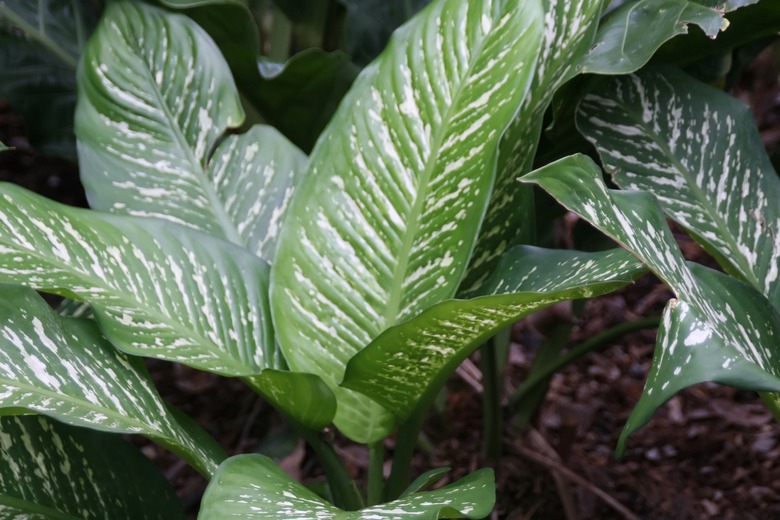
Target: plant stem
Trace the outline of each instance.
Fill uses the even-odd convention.
[[[299,425],[295,425],[299,433],[314,450],[326,474],[334,505],[342,509],[353,511],[361,509],[364,504],[354,484],[342,462],[331,445],[322,438],[319,433],[303,427]]]
[[[383,492],[383,484],[384,446],[384,441],[380,440],[372,444],[369,448],[370,459],[369,460],[368,486],[367,491],[367,505],[370,506],[378,504],[382,502]]]
[[[405,423],[401,425],[398,431],[394,453],[391,473],[385,485],[385,502],[397,499],[410,483],[411,467],[411,462],[422,426],[427,415],[428,407],[424,406],[416,409]]]
[[[514,411],[532,389],[540,382],[546,379],[565,366],[589,352],[604,347],[622,335],[642,329],[658,327],[661,319],[658,315],[653,317],[643,318],[621,324],[611,328],[583,342],[539,369],[532,372],[515,392],[511,398],[507,407],[511,414]]]
[[[501,455],[502,411],[500,401],[501,378],[498,372],[497,340],[495,336],[486,342],[480,351],[480,364],[482,372],[483,398],[483,449],[487,460],[493,462],[497,461]]]

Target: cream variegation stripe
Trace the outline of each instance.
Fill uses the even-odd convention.
[[[577,65],[582,56],[586,53],[595,34],[603,2],[599,0],[544,0],[545,13],[543,39],[540,56],[528,95],[502,138],[495,184],[481,233],[462,288],[464,295],[472,295],[491,273],[503,254],[521,238],[521,230],[529,228],[533,206],[528,189],[517,182],[516,178],[531,169],[541,130],[542,118],[556,91],[579,72]]]
[[[24,416],[0,416],[0,518],[11,520],[33,519],[82,520],[101,520],[107,518],[118,520],[131,520],[141,518],[152,520],[176,520],[184,518],[184,511],[174,491],[161,472],[132,445],[116,436],[63,425],[40,416],[28,415]]]
[[[765,150],[752,117],[747,107],[727,94],[702,84],[672,69],[656,68],[636,75],[612,79],[584,99],[577,122],[585,136],[596,145],[608,170],[613,171],[615,180],[622,188],[649,191],[655,194],[668,214],[719,254],[752,285],[763,292],[777,307],[780,303],[780,282],[777,277],[780,260],[780,210],[776,202],[780,197],[780,183]]]
[[[319,374],[333,385],[338,384],[348,360],[388,326],[410,318],[432,304],[453,296],[465,269],[492,186],[496,146],[502,132],[524,98],[533,71],[541,39],[541,7],[538,0],[508,1],[438,0],[396,32],[384,54],[360,75],[312,153],[308,170],[294,198],[281,239],[273,277],[274,312],[281,346],[292,369]],[[352,412],[342,397],[335,423],[350,437],[366,441],[365,431],[382,433]]]
[[[569,299],[592,297],[622,287],[644,270],[643,265],[623,249],[596,253],[546,250],[517,246],[506,254],[490,279],[484,284],[482,296],[467,300],[449,300],[433,306],[413,319],[388,329],[349,363],[343,385],[368,395],[398,416],[403,421],[418,407],[421,399],[431,399],[442,383],[461,362],[493,334],[529,314],[553,303]]]
[[[110,3],[86,51],[80,75],[79,101],[76,119],[82,177],[92,208],[123,214],[164,219],[220,236],[243,246],[268,261],[273,257],[276,239],[298,173],[303,170],[306,156],[273,128],[261,124],[240,135],[229,135],[220,143],[227,129],[240,125],[244,116],[230,70],[215,44],[203,30],[187,17],[144,4],[124,1]],[[142,45],[154,39],[155,45]]]
[[[141,434],[159,441],[187,459],[205,474],[212,475],[223,457],[217,447],[211,453],[205,435],[197,440],[176,422],[149,379],[141,362],[117,352],[99,333],[94,323],[58,317],[33,290],[14,286],[0,286],[0,319],[0,407],[21,408],[48,415],[67,423],[115,432]]]
[[[117,346],[134,354],[161,358],[228,375],[251,375],[279,365],[269,319],[266,292],[268,266],[255,256],[223,240],[165,222],[109,215],[60,205],[7,183],[0,188],[0,281],[23,284],[39,289],[73,296],[92,305],[103,330]]]

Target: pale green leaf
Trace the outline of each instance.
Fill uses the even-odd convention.
[[[633,76],[612,78],[586,97],[580,107],[577,126],[597,147],[607,170],[612,171],[615,182],[624,189],[649,191],[655,194],[668,214],[705,244],[733,272],[764,293],[777,308],[780,304],[780,284],[777,279],[780,257],[780,182],[767,155],[755,122],[747,106],[725,93],[701,83],[672,68],[651,68]]]
[[[322,520],[435,520],[441,518],[483,518],[491,513],[495,499],[494,478],[492,469],[479,470],[446,487],[433,491],[414,493],[398,500],[352,512],[344,511],[335,507],[290,477],[268,458],[260,455],[241,455],[229,459],[224,463],[204,494],[199,520],[220,520],[231,517],[247,519],[299,520],[308,518]]]
[[[501,141],[495,184],[480,235],[466,276],[462,285],[462,295],[471,296],[490,275],[504,253],[513,245],[533,242],[534,210],[532,190],[516,181],[517,177],[531,170],[541,131],[544,114],[556,91],[580,71],[576,65],[590,47],[596,32],[598,19],[602,9],[603,0],[544,0],[545,13],[543,44],[530,89],[518,113],[513,119]]]
[[[595,47],[581,62],[583,72],[601,74],[627,74],[637,70],[647,63],[661,45],[675,36],[687,33],[690,25],[696,25],[711,38],[715,38],[719,32],[727,28],[728,22],[724,17],[724,11],[690,0],[640,0],[625,4],[615,10],[599,28]]]
[[[520,246],[509,251],[483,289],[484,296],[468,300],[449,300],[433,306],[414,318],[387,330],[349,362],[343,385],[367,395],[404,420],[418,407],[430,402],[446,380],[461,362],[498,331],[537,310],[563,300],[591,297],[613,291],[631,282],[645,267],[623,249],[594,253],[549,250]]]
[[[434,303],[453,297],[467,264],[492,187],[498,139],[525,96],[541,42],[541,8],[538,0],[520,2],[440,0],[431,5],[396,32],[384,53],[360,75],[313,151],[308,169],[294,197],[281,236],[273,274],[272,290],[275,322],[285,357],[294,370],[318,374],[335,387],[342,377],[348,360],[388,327],[410,318]],[[392,425],[389,415],[374,403],[340,388],[336,425],[353,440],[368,442],[387,436]]]
[[[140,2],[117,1],[109,3],[87,48],[79,75],[79,100],[76,121],[82,179],[91,206],[97,209],[139,216],[156,217],[191,226],[240,243],[240,238],[209,177],[207,161],[218,140],[228,128],[239,126],[244,116],[230,71],[215,44],[197,24],[184,15],[169,12]]]
[[[266,394],[310,427],[322,427],[330,421],[334,406],[326,387],[313,376],[263,370],[284,367],[274,342],[267,299],[267,265],[254,255],[221,239],[164,221],[103,214],[57,204],[14,185],[3,184],[0,189],[0,282],[21,283],[37,289],[61,294],[89,303],[102,330],[116,346],[129,353],[180,362],[197,368],[231,376],[252,376],[255,388],[266,388]],[[320,389],[322,404],[315,417],[300,417],[295,409],[296,393],[279,399],[271,381],[280,378],[290,378],[289,385]],[[300,397],[307,404],[309,395]]]
[[[5,145],[4,143],[0,142],[0,152],[6,151],[10,149],[10,148]]]
[[[766,381],[780,376],[780,365],[775,352],[776,337],[780,335],[776,311],[758,291],[736,281],[726,283],[717,277],[694,273],[686,264],[667,225],[658,200],[646,192],[608,190],[601,177],[601,170],[586,156],[571,156],[527,175],[523,181],[537,183],[570,210],[576,212],[636,255],[663,281],[673,290],[681,306],[675,318],[688,321],[670,332],[670,325],[659,341],[673,342],[684,335],[686,346],[699,349],[708,345],[717,350],[718,341],[739,355],[723,368],[734,370],[734,374],[746,374],[746,364],[753,364],[751,371],[764,373],[763,379],[755,378],[755,385],[748,387],[757,390],[767,390]],[[688,364],[688,357],[663,356],[670,348],[660,344],[654,363],[657,371],[677,377],[676,388],[706,380]],[[646,388],[645,395],[662,393],[673,384],[669,380],[660,382],[653,380],[651,386]],[[707,373],[707,380],[725,380],[721,370]],[[654,397],[656,406],[673,394],[667,393],[664,398]],[[740,382],[747,379],[739,375]]]
[[[73,135],[73,116],[76,98],[76,69],[80,55],[94,23],[89,9],[79,0],[46,0],[34,2],[27,0],[4,0],[0,5],[0,92],[23,117],[30,142],[39,149],[47,153],[75,158],[76,153]]]
[[[287,206],[291,198],[298,176],[305,168],[306,156],[271,126],[258,125],[241,135],[228,137],[218,147],[210,164],[212,181],[219,199],[239,235],[244,246],[265,260],[270,262],[274,257],[276,242]]]
[[[0,517],[4,519],[67,520],[91,520],[184,519],[185,513],[174,491],[161,472],[133,446],[115,436],[67,426],[36,416],[0,417]]]
[[[117,352],[101,335],[93,322],[59,317],[32,289],[0,285],[0,394],[0,408],[24,409],[47,415],[66,423],[112,432],[140,434],[159,442],[185,458],[204,474],[211,476],[225,456],[219,446],[200,429],[189,431],[178,424],[155,389],[141,360]]]

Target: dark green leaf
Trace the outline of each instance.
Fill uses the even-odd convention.
[[[0,92],[23,117],[28,130],[28,136],[32,144],[47,153],[73,158],[76,154],[73,132],[73,115],[76,97],[75,77],[78,60],[93,25],[93,20],[88,6],[80,0],[47,0],[36,2],[25,0],[4,0],[0,5]]]
[[[112,435],[66,426],[38,416],[0,417],[0,516],[5,519],[95,520],[185,519],[184,511],[174,491],[161,472],[133,446]]]

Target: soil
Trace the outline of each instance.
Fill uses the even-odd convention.
[[[420,451],[413,462],[416,473],[444,465],[453,468],[442,485],[485,465],[495,466],[497,479],[497,506],[492,518],[513,519],[753,519],[780,518],[780,428],[755,394],[709,384],[698,385],[682,392],[661,408],[649,424],[630,439],[624,458],[616,460],[614,454],[617,438],[641,392],[653,356],[655,329],[630,333],[571,364],[552,377],[546,395],[527,428],[518,432],[508,420],[502,438],[502,456],[492,465],[482,457],[481,387],[477,354],[450,380],[442,401],[425,425]],[[280,464],[291,474],[309,484],[322,480],[317,462],[266,404],[237,380],[231,380],[154,359],[147,364],[162,396],[199,422],[233,454],[257,451],[279,454]],[[659,315],[671,294],[649,275],[620,292],[586,302],[577,318],[570,307],[560,306],[515,326],[505,377],[505,395],[510,396],[527,375],[546,333],[573,323],[568,345],[574,345],[610,327],[642,316]],[[84,207],[86,202],[73,163],[36,154],[25,140],[23,124],[7,105],[0,101],[0,140],[18,149],[0,156],[0,179],[16,182],[53,199]],[[206,482],[174,456],[140,438],[132,440],[164,470],[194,518]],[[760,92],[758,120],[770,149],[780,141],[777,78],[749,71],[746,82]],[[364,479],[369,454],[331,433],[354,478]],[[688,258],[707,262],[706,255],[682,233],[679,240]],[[750,103],[750,88],[739,91]]]

